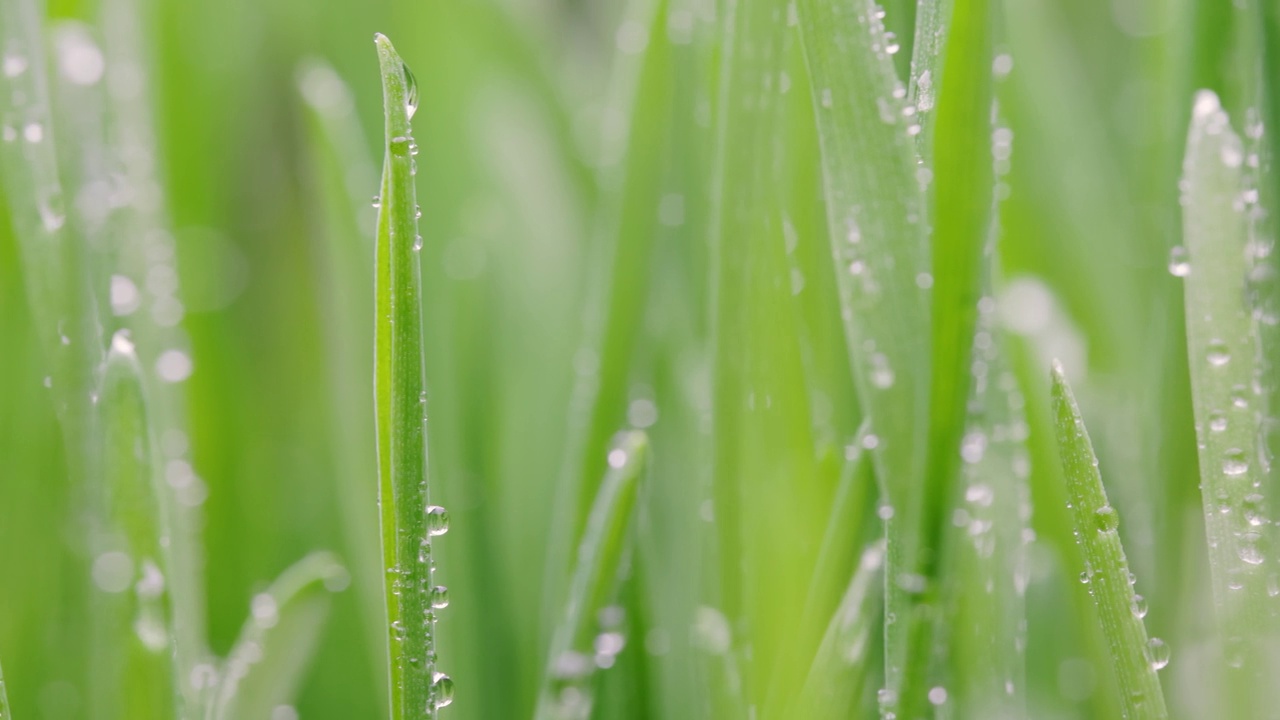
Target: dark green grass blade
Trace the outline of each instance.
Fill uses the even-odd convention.
[[[426,396],[423,355],[419,242],[410,116],[417,104],[415,81],[385,35],[375,37],[381,69],[385,119],[385,156],[377,236],[375,280],[376,310],[375,343],[375,387],[384,559],[387,565],[386,588],[388,606],[391,673],[391,707],[394,720],[436,717],[437,704],[446,704],[445,693],[451,698],[452,681],[436,672],[435,613],[431,598],[433,587],[432,536],[443,532],[444,510],[429,507],[425,410]],[[429,517],[437,524],[429,528]]]
[[[277,707],[291,703],[317,645],[330,605],[330,593],[346,587],[350,581],[348,573],[335,557],[328,553],[318,552],[304,558],[285,570],[266,591],[255,596],[251,604],[251,614],[222,668],[212,714],[213,720],[234,720],[271,717]]]
[[[95,549],[94,576],[98,586],[94,604],[96,616],[92,690],[97,718],[163,719],[181,715],[167,580],[172,560],[163,540],[171,537],[172,520],[164,514],[160,500],[154,440],[137,357],[125,331],[118,331],[113,339],[98,400],[102,420],[104,485],[98,503],[104,521],[92,543]]]
[[[611,611],[620,610],[616,605],[621,573],[631,545],[630,540],[639,481],[646,468],[649,449],[647,436],[642,431],[628,431],[619,435],[607,454],[607,471],[588,516],[561,619],[553,634],[535,717],[539,720],[585,720],[590,716],[593,703],[593,675],[601,655],[614,656],[621,650],[622,637],[616,620],[609,617]]]
[[[1119,517],[1108,502],[1090,440],[1074,398],[1060,366],[1055,362],[1052,372],[1052,392],[1055,429],[1077,541],[1084,560],[1083,581],[1087,582],[1105,636],[1120,696],[1119,701],[1123,716],[1132,720],[1168,718],[1157,670],[1168,662],[1168,651],[1161,640],[1148,638],[1140,612],[1135,612],[1135,593],[1130,581],[1130,573],[1118,531]]]
[[[1188,356],[1199,453],[1201,488],[1215,604],[1230,680],[1228,695],[1241,716],[1259,714],[1276,702],[1276,693],[1267,680],[1274,672],[1276,562],[1268,483],[1270,459],[1267,446],[1267,359],[1261,354],[1260,321],[1265,309],[1256,306],[1250,280],[1266,276],[1255,272],[1255,264],[1267,262],[1262,238],[1254,239],[1245,210],[1244,146],[1212,91],[1201,91],[1196,97],[1187,141],[1183,183],[1184,237],[1186,245],[1185,291]]]

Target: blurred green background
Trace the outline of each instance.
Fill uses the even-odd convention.
[[[562,476],[603,470],[603,442],[626,425],[650,429],[655,460],[642,497],[634,561],[643,571],[623,592],[637,624],[619,668],[607,674],[597,717],[705,718],[709,701],[697,654],[717,568],[706,551],[711,505],[710,239],[724,5],[707,0],[264,0],[96,2],[49,0],[46,28],[81,27],[112,58],[136,53],[142,94],[111,107],[133,108],[154,126],[154,150],[139,161],[154,174],[162,220],[176,247],[181,342],[193,361],[180,422],[187,434],[161,440],[173,458],[188,458],[208,498],[198,498],[211,649],[227,652],[257,591],[307,551],[332,548],[348,562],[355,585],[339,595],[296,706],[301,718],[373,718],[383,713],[374,542],[371,378],[373,208],[383,120],[372,33],[387,32],[418,78],[418,192],[421,201],[433,500],[449,508],[453,529],[435,544],[452,605],[441,612],[440,662],[459,687],[449,718],[529,718],[541,677],[549,630],[546,592],[573,542],[557,536]],[[1251,105],[1244,12],[1211,0],[1014,0],[1002,10],[996,95],[1010,153],[999,183],[1000,321],[1012,332],[1031,431],[1033,526],[1027,599],[1027,693],[1033,718],[1113,717],[1101,644],[1082,585],[1045,417],[1047,357],[1062,358],[1082,399],[1132,566],[1151,607],[1147,627],[1175,650],[1164,684],[1176,717],[1210,717],[1197,669],[1212,627],[1178,280],[1167,271],[1170,248],[1179,242],[1178,176],[1193,89],[1217,88],[1239,129]],[[70,479],[10,222],[0,222],[0,655],[18,720],[90,717],[81,642],[89,562],[85,492]],[[794,349],[809,391],[791,423],[804,427],[809,477],[794,478],[811,526],[792,543],[812,553],[826,520],[826,500],[861,417],[845,357],[826,235],[811,97],[797,42],[776,63],[790,88],[775,141],[785,146],[776,202],[787,227],[787,257],[763,257],[792,281],[785,330],[762,340]],[[78,138],[76,95],[59,95],[57,42],[49,42],[57,137]],[[804,577],[783,551],[754,556],[782,587]],[[914,2],[889,0],[885,22],[909,45]],[[768,620],[781,635],[800,622],[798,606]],[[139,35],[110,37],[112,12],[135,23]],[[149,293],[168,278],[137,278]],[[586,413],[596,383],[603,399]],[[909,49],[896,56],[905,78]]]

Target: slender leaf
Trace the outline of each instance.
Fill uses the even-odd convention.
[[[1080,580],[1088,584],[1107,643],[1119,691],[1122,716],[1131,720],[1168,718],[1157,670],[1169,662],[1168,648],[1161,639],[1148,637],[1142,618],[1145,610],[1136,596],[1130,580],[1130,573],[1118,531],[1119,516],[1108,502],[1089,437],[1061,366],[1055,361],[1052,371],[1052,394],[1055,429],[1077,541],[1085,561]]]
[[[1276,624],[1275,591],[1276,564],[1267,481],[1270,465],[1265,422],[1269,409],[1258,324],[1260,315],[1249,284],[1261,245],[1252,243],[1244,201],[1244,148],[1213,92],[1201,91],[1195,98],[1184,164],[1184,211],[1185,265],[1174,264],[1174,273],[1185,276],[1187,346],[1199,455],[1200,477],[1214,599],[1232,685],[1238,712],[1253,716],[1272,706],[1276,697],[1264,678],[1272,676]]]
[[[285,570],[266,591],[254,596],[251,605],[251,613],[220,672],[217,694],[210,717],[214,720],[232,720],[273,717],[275,708],[291,702],[314,652],[329,609],[331,592],[345,588],[351,580],[345,569],[330,553],[317,552],[304,558]]]
[[[640,478],[646,467],[649,449],[647,436],[642,431],[628,431],[618,435],[607,455],[608,468],[592,506],[579,548],[562,618],[553,635],[535,717],[541,720],[585,720],[590,716],[594,700],[590,681],[597,666],[608,667],[622,648],[621,620],[614,616],[622,610],[616,605],[621,576],[631,546],[630,533]]]

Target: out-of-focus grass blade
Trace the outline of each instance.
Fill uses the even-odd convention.
[[[0,720],[14,720],[10,711],[6,688],[2,669],[0,669]]]
[[[862,404],[878,442],[872,453],[876,474],[886,489],[887,534],[887,613],[897,621],[886,623],[886,711],[892,711],[902,688],[912,615],[912,598],[893,577],[918,572],[921,526],[927,495],[920,491],[928,412],[930,361],[928,288],[932,287],[922,197],[914,159],[914,138],[920,131],[904,85],[895,75],[889,42],[875,4],[804,0],[798,4],[800,25],[811,78],[821,149],[830,238],[834,254],[850,359]]]
[[[1183,185],[1184,231],[1188,264],[1172,269],[1185,277],[1187,347],[1200,462],[1201,485],[1215,604],[1232,682],[1230,695],[1240,716],[1256,716],[1274,705],[1274,689],[1267,679],[1272,676],[1276,613],[1276,562],[1267,484],[1270,460],[1266,444],[1267,386],[1249,280],[1255,255],[1262,246],[1251,243],[1244,202],[1244,149],[1215,93],[1202,90],[1195,98],[1185,156]]]
[[[1027,714],[1025,678],[1026,616],[1024,595],[1029,579],[1027,545],[1031,506],[1027,482],[1030,466],[1027,445],[1028,426],[1023,414],[1023,399],[1014,376],[1007,367],[1002,340],[997,333],[993,306],[980,317],[974,356],[975,380],[967,429],[961,443],[963,503],[952,515],[952,531],[957,536],[952,577],[958,588],[958,613],[951,618],[951,670],[956,681],[949,687],[957,717],[1025,718]],[[948,701],[947,688],[931,688],[927,699],[938,704]]]
[[[585,720],[590,717],[593,700],[592,678],[597,665],[604,657],[610,660],[621,651],[624,638],[620,631],[620,619],[613,617],[619,609],[615,604],[624,558],[630,546],[630,529],[640,477],[646,467],[649,448],[647,436],[642,431],[627,431],[618,436],[607,455],[608,468],[591,509],[581,542],[561,620],[553,635],[536,712],[537,720]]]
[[[573,393],[566,465],[557,490],[557,519],[552,525],[545,590],[549,622],[556,623],[575,539],[579,538],[605,464],[605,450],[611,434],[625,418],[635,346],[643,331],[643,317],[650,283],[651,249],[658,230],[666,154],[657,150],[665,146],[672,98],[671,46],[662,36],[667,24],[667,0],[629,2],[628,15],[638,16],[623,22],[648,24],[651,39],[638,63],[628,61],[627,54],[619,51],[614,92],[633,94],[614,102],[630,105],[628,149],[619,178],[606,175],[603,186],[614,187],[615,203],[606,211],[589,278],[585,307],[583,352],[591,355],[595,370],[577,374]]]
[[[100,501],[105,525],[95,534],[93,574],[99,593],[94,602],[96,616],[92,690],[95,718],[162,719],[182,714],[175,708],[178,688],[166,581],[170,564],[164,541],[171,537],[171,522],[159,503],[154,443],[138,360],[126,330],[113,336],[98,400],[102,422],[104,484]]]
[[[865,550],[838,606],[828,625],[821,644],[813,660],[799,698],[796,717],[829,720],[859,716],[870,654],[875,642],[874,633],[881,618],[879,611],[883,598],[881,579],[885,557],[885,541],[879,540]]]
[[[438,708],[452,701],[452,680],[436,671],[434,586],[431,538],[446,531],[447,516],[443,509],[429,504],[425,407],[426,395],[422,337],[420,246],[414,177],[414,146],[409,121],[417,106],[417,87],[412,75],[385,35],[375,36],[381,70],[385,119],[385,153],[376,242],[375,289],[375,399],[384,562],[387,568],[385,588],[388,605],[392,717],[396,720],[436,717]]]
[[[340,508],[354,580],[372,658],[381,658],[387,653],[376,511],[369,499],[375,487],[367,470],[376,465],[373,429],[359,420],[373,416],[373,403],[366,386],[373,369],[368,347],[373,341],[373,226],[363,220],[372,213],[366,190],[376,182],[377,175],[365,147],[350,89],[330,66],[314,58],[300,65],[297,76],[298,89],[309,111],[311,186],[321,218],[315,233],[324,238],[316,249],[318,273],[325,278],[319,300],[332,322],[324,323],[332,404],[332,426]],[[375,676],[385,679],[386,668],[375,662],[379,669]]]
[[[1168,649],[1158,637],[1149,639],[1142,618],[1145,610],[1135,595],[1118,530],[1119,516],[1108,503],[1091,442],[1061,366],[1055,361],[1052,370],[1052,398],[1055,429],[1076,537],[1085,562],[1081,579],[1088,584],[1108,646],[1119,691],[1122,716],[1131,720],[1168,718],[1157,670],[1168,663]]]
[[[856,547],[851,540],[856,538],[867,513],[867,501],[873,496],[870,460],[866,448],[870,423],[864,420],[847,452],[831,504],[806,602],[805,615],[824,606],[826,598],[833,597],[854,557]]]
[[[214,720],[234,720],[272,717],[276,708],[290,703],[316,646],[330,605],[330,593],[344,588],[351,582],[346,570],[332,554],[318,551],[302,559],[284,571],[266,591],[255,596],[251,603],[251,616],[246,622],[220,673],[217,693],[210,717]]]

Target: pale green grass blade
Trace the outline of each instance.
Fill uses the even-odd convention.
[[[949,618],[953,684],[930,689],[929,700],[940,704],[950,697],[958,717],[1027,718],[1026,655],[1026,592],[1030,570],[1027,550],[1031,509],[1028,481],[1030,466],[1023,398],[1005,357],[1004,342],[997,332],[993,307],[980,317],[975,354],[975,381],[967,429],[961,444],[963,501],[951,517],[955,539],[953,581],[959,586],[956,615]]]
[[[607,454],[608,469],[592,506],[580,544],[561,620],[554,632],[547,659],[535,717],[539,720],[585,720],[590,717],[594,700],[592,682],[597,666],[604,657],[610,664],[622,647],[621,620],[613,616],[622,610],[617,604],[621,570],[629,553],[634,511],[640,479],[646,468],[649,450],[648,437],[641,431],[626,431],[618,436]]]
[[[558,621],[559,607],[572,560],[572,549],[580,535],[605,466],[605,451],[612,435],[626,414],[635,349],[643,336],[643,318],[649,292],[652,245],[658,232],[666,156],[654,149],[663,147],[670,126],[672,72],[671,45],[659,39],[667,23],[667,1],[636,0],[628,4],[623,22],[647,25],[651,39],[641,57],[633,59],[621,51],[615,58],[613,89],[615,106],[629,109],[629,135],[621,169],[607,168],[601,179],[603,187],[616,188],[603,216],[588,281],[581,354],[591,358],[592,371],[577,373],[573,392],[566,462],[557,491],[556,519],[552,525],[544,597],[550,629]]]
[[[886,712],[894,708],[903,683],[912,617],[912,599],[893,578],[902,573],[917,573],[926,495],[920,491],[928,413],[930,364],[929,333],[930,272],[923,199],[914,159],[914,138],[921,130],[906,99],[907,89],[896,76],[877,5],[869,2],[845,3],[826,0],[804,0],[798,4],[801,33],[811,77],[819,133],[830,239],[834,256],[850,360],[861,402],[878,442],[872,456],[876,474],[885,487],[888,542],[886,568],[887,613],[896,620],[886,624]]]
[[[2,669],[0,669],[0,720],[14,720],[13,716],[11,713]]]
[[[233,720],[276,717],[275,709],[291,703],[319,640],[331,602],[330,593],[347,587],[351,578],[335,556],[324,552],[317,552],[302,559],[284,571],[267,590],[251,599],[251,613],[219,674],[218,689],[209,717],[213,720]]]
[[[1253,243],[1244,203],[1244,150],[1215,94],[1203,90],[1196,96],[1187,143],[1183,184],[1186,264],[1172,268],[1185,278],[1187,346],[1200,464],[1201,487],[1215,602],[1236,712],[1255,716],[1277,700],[1268,679],[1274,673],[1276,564],[1268,487],[1269,460],[1265,422],[1269,411],[1259,333],[1261,309],[1255,307],[1249,282],[1262,245]]]
[[[1055,362],[1052,371],[1052,391],[1054,424],[1076,536],[1084,561],[1081,579],[1088,584],[1108,646],[1112,667],[1119,690],[1122,715],[1130,720],[1168,718],[1157,670],[1169,662],[1169,649],[1159,638],[1149,638],[1141,616],[1146,612],[1136,598],[1118,529],[1119,516],[1108,503],[1091,442],[1061,366]]]
[[[864,420],[852,443],[846,450],[846,456],[832,500],[805,606],[805,617],[819,608],[827,609],[827,599],[835,596],[856,553],[856,546],[851,540],[856,539],[868,515],[868,502],[875,494],[869,454],[866,450],[868,439],[870,423]]]
[[[93,573],[98,592],[94,600],[96,618],[92,689],[95,718],[164,719],[183,715],[174,651],[167,581],[171,560],[165,541],[172,536],[172,523],[160,503],[155,443],[138,359],[126,331],[118,331],[112,341],[98,398],[103,430],[103,485],[98,502],[103,524],[95,533]]]
[[[948,33],[947,25],[952,15],[954,0],[918,0],[916,8],[916,21],[912,52],[908,96],[921,128],[917,138],[917,145],[923,158],[931,158],[933,142],[934,112],[937,106],[938,92],[941,85],[944,51]]]
[[[422,330],[420,249],[414,176],[414,147],[409,120],[417,105],[417,87],[412,75],[385,36],[375,36],[381,69],[386,126],[384,167],[378,224],[375,284],[377,316],[375,331],[375,388],[383,535],[390,641],[392,717],[398,720],[436,717],[437,709],[452,700],[452,680],[436,671],[434,573],[431,551],[432,538],[448,529],[445,510],[429,504]]]
[[[869,662],[875,643],[883,597],[882,587],[885,556],[885,542],[881,539],[864,551],[839,604],[828,625],[821,644],[811,664],[798,701],[796,717],[830,720],[861,716]]]
[[[337,489],[352,573],[371,658],[385,657],[387,641],[376,509],[369,499],[378,486],[368,470],[376,465],[374,430],[365,420],[373,416],[373,399],[368,392],[368,381],[374,371],[368,347],[373,343],[373,280],[374,228],[367,192],[377,181],[376,170],[366,150],[351,91],[332,67],[314,58],[300,65],[297,76],[298,90],[307,107],[312,151],[308,159],[316,210],[323,215],[316,232],[324,238],[315,249],[317,273],[327,279],[319,295],[330,321],[324,324],[332,405],[333,454],[337,469]],[[384,683],[386,669],[380,662],[372,662]]]

